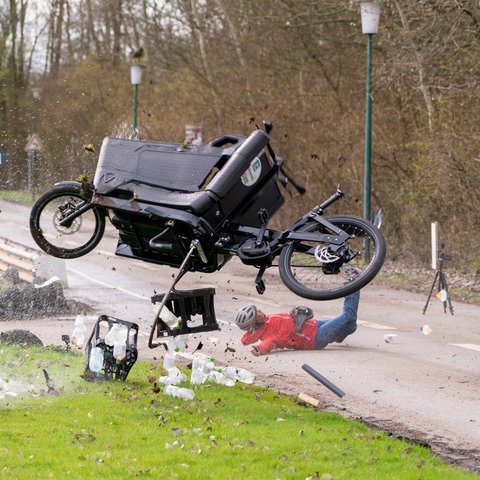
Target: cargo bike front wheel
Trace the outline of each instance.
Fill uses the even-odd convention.
[[[103,237],[106,222],[104,209],[91,204],[82,191],[81,183],[69,182],[60,185],[42,195],[33,206],[30,216],[30,230],[33,238],[39,247],[50,255],[60,258],[68,259],[77,258],[86,254],[95,248]]]

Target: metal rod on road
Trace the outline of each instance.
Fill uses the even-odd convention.
[[[345,395],[345,393],[311,367],[309,365],[305,364],[301,366],[303,370],[304,370],[325,386],[338,396],[341,398]]]

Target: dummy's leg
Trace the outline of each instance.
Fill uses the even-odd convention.
[[[343,305],[343,310],[341,314],[329,320],[323,321],[318,321],[318,326],[315,338],[315,349],[321,349],[330,343],[335,342],[342,342],[345,338],[356,330],[357,326],[356,321],[360,295],[360,291],[358,291],[345,297]]]

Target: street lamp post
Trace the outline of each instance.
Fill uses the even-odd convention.
[[[367,220],[371,220],[371,116],[372,112],[371,107],[371,81],[372,59],[372,45],[373,35],[377,33],[379,24],[380,8],[378,4],[371,2],[363,2],[360,4],[361,8],[362,33],[368,35],[367,55],[366,94],[366,119],[365,138],[364,195],[364,216]],[[365,249],[365,254],[366,260],[369,260],[370,254],[370,247],[369,242],[366,242]]]
[[[141,82],[142,77],[142,73],[144,66],[138,63],[133,63],[130,68],[131,76],[131,82],[134,86],[134,90],[133,107],[134,107],[133,114],[133,128],[131,138],[136,139],[138,138],[137,121],[137,114],[138,92],[138,86]]]
[[[31,165],[30,170],[30,189],[33,200],[35,196],[35,171],[37,160],[37,148],[34,148],[31,153],[32,157]],[[33,134],[38,134],[38,104],[40,97],[40,88],[32,88],[32,95],[34,99],[34,129]]]

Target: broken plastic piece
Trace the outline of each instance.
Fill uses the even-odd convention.
[[[424,335],[430,335],[428,334],[432,333],[432,329],[426,324],[422,326],[420,330],[421,330]]]
[[[436,296],[439,300],[443,302],[447,301],[448,297],[448,292],[444,289],[442,289],[442,290],[438,292]]]
[[[300,393],[298,396],[298,400],[302,402],[307,403],[317,408],[319,407],[320,403],[320,401],[319,400],[314,398],[309,395],[304,393]]]
[[[396,334],[387,334],[385,335],[384,336],[384,341],[387,343],[393,343],[397,336]]]

